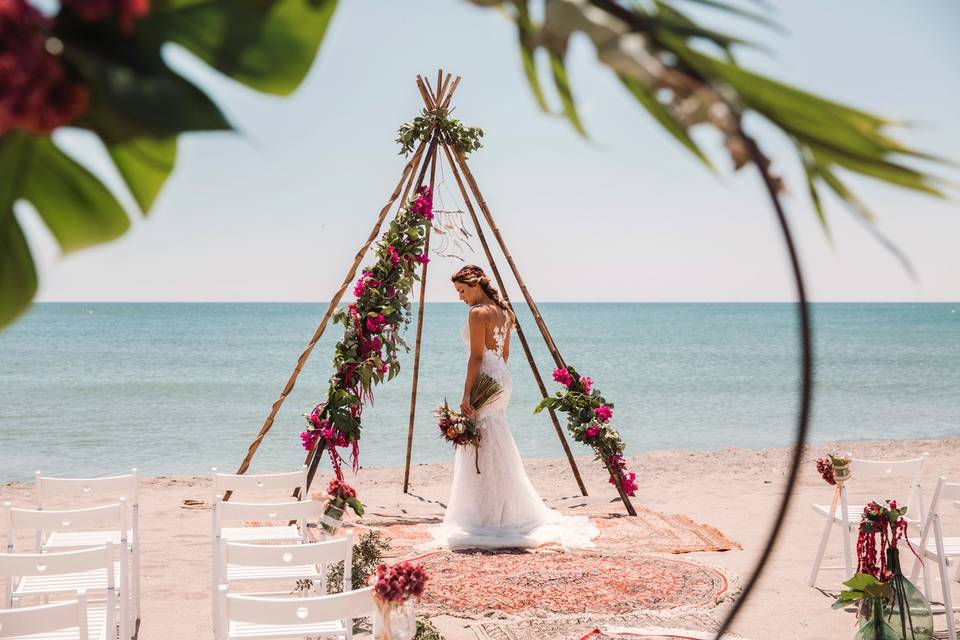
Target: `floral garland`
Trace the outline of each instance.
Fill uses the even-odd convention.
[[[401,145],[401,155],[407,155],[412,152],[417,143],[427,139],[434,127],[442,129],[449,137],[454,147],[466,157],[472,152],[482,148],[480,140],[484,134],[483,129],[476,127],[465,127],[460,120],[449,118],[449,111],[445,108],[440,108],[433,111],[424,108],[421,115],[404,124],[399,128],[396,142]]]
[[[586,444],[594,449],[597,460],[604,462],[612,474],[608,483],[616,485],[614,473],[618,479],[623,490],[628,496],[634,496],[638,486],[635,472],[628,472],[623,456],[625,445],[618,432],[611,424],[613,413],[613,404],[606,401],[600,393],[593,388],[593,381],[588,377],[582,376],[572,367],[554,369],[553,379],[563,385],[566,389],[557,392],[555,396],[542,399],[533,413],[538,413],[547,408],[567,412],[567,426],[575,441]]]
[[[431,189],[425,185],[419,188],[415,197],[403,206],[376,246],[376,262],[365,269],[354,287],[355,302],[333,314],[333,322],[344,325],[344,337],[335,347],[334,366],[336,373],[331,377],[326,399],[306,415],[307,427],[300,435],[303,447],[311,451],[320,443],[329,452],[336,477],[342,480],[340,448],[348,447],[352,449],[350,456],[354,473],[359,469],[359,441],[361,433],[361,417],[364,403],[374,401],[373,390],[375,385],[395,377],[399,371],[398,345],[407,348],[399,334],[401,327],[408,325],[411,318],[410,292],[417,277],[416,266],[430,261],[423,251],[429,226],[433,218]]]

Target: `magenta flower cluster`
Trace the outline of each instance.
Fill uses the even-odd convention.
[[[429,186],[423,185],[418,190],[418,196],[411,206],[411,211],[421,215],[426,219],[432,221],[434,217],[432,209],[432,194]]]

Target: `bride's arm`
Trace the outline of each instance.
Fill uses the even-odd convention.
[[[461,411],[466,415],[473,414],[473,408],[470,404],[470,396],[479,374],[485,347],[485,317],[482,307],[472,307],[468,319],[468,324],[470,340],[470,351],[467,364],[467,369],[461,406]]]

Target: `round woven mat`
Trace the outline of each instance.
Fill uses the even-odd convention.
[[[642,609],[653,610],[687,606],[710,606],[729,593],[730,584],[726,576],[717,569],[670,558],[649,555],[611,556],[592,553],[499,553],[439,551],[417,559],[428,571],[429,581],[419,606],[427,612],[478,616],[490,611],[516,615],[521,614],[583,613],[620,614]]]

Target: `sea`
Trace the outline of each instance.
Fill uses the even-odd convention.
[[[239,464],[283,388],[327,307],[319,303],[40,303],[0,334],[0,482],[28,481],[37,469],[51,475],[86,476],[120,473],[136,466],[146,475],[207,474],[213,466],[231,472]],[[632,454],[661,449],[711,450],[789,446],[795,433],[800,358],[794,304],[619,304],[543,303],[540,310],[566,361],[594,380],[596,388],[614,405],[614,421]],[[960,437],[960,303],[939,304],[813,304],[816,382],[811,441]],[[460,303],[426,304],[412,455],[413,463],[452,462],[452,449],[439,439],[432,411],[445,400],[459,402],[467,356],[461,337],[467,309]],[[312,354],[252,462],[253,471],[297,468],[305,459],[298,435],[305,425],[303,414],[324,398],[341,327],[330,325]],[[402,466],[405,458],[413,353],[403,356],[401,375],[376,389],[374,404],[364,410],[360,460],[362,467]],[[508,418],[520,452],[527,458],[559,458],[564,454],[548,416],[532,414],[540,394],[515,334],[510,362],[514,391]],[[554,366],[528,310],[521,305],[517,313],[551,393],[559,387],[550,377]],[[576,455],[590,455],[589,449],[572,442]],[[406,337],[412,346],[416,327],[410,325]]]

